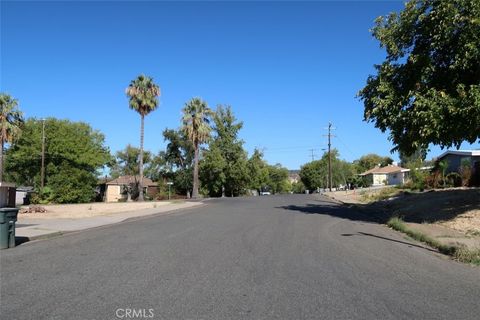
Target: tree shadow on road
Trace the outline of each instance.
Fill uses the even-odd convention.
[[[309,203],[303,206],[295,205],[290,205],[278,207],[279,208],[295,212],[299,212],[305,214],[311,214],[326,215],[350,220],[370,223],[383,224],[388,221],[388,217],[379,211],[367,210],[360,209],[356,206],[351,206],[334,202],[330,200],[316,200],[315,203]],[[438,252],[437,250],[424,246],[410,242],[408,242],[364,232],[359,232],[355,233],[345,233],[340,235],[344,237],[362,236],[371,237],[387,241],[389,241],[413,247],[421,248],[422,249],[433,252]]]
[[[341,234],[341,236],[349,237],[352,236],[364,236],[373,237],[378,239],[382,239],[388,241],[394,242],[406,245],[410,247],[415,247],[427,250],[433,252],[439,252],[436,250],[432,249],[425,246],[414,244],[410,242],[407,242],[385,237],[363,232],[356,232],[358,233],[348,234]]]
[[[405,222],[424,223],[432,223],[451,220],[464,213],[474,210],[480,210],[480,189],[464,189],[444,190],[421,193],[411,193],[405,192],[395,199],[387,201],[380,201],[364,204],[341,204],[325,198],[311,199],[311,203],[301,206],[292,205],[281,207],[282,209],[297,211],[307,214],[324,214],[357,221],[365,221],[369,222],[386,223],[391,217],[401,217]]]
[[[378,217],[378,213],[376,214],[368,214],[364,212],[350,206],[346,205],[339,204],[331,201],[316,201],[319,203],[309,203],[305,205],[289,205],[278,207],[277,208],[304,213],[305,214],[314,214],[327,215],[340,218],[345,219],[356,221],[372,222],[377,223],[382,223],[381,219]]]

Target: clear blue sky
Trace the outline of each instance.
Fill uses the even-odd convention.
[[[218,104],[229,104],[244,124],[241,136],[249,153],[256,147],[264,148],[266,159],[271,163],[280,163],[293,170],[311,159],[309,148],[319,157],[326,145],[325,128],[330,120],[336,128],[333,146],[339,149],[342,158],[351,161],[372,152],[387,156],[392,146],[387,137],[371,124],[363,122],[363,104],[354,97],[373,69],[373,64],[382,62],[385,54],[369,31],[376,17],[403,8],[403,2],[178,2],[13,2],[1,1],[1,76],[0,89],[19,99],[20,107],[27,117],[54,117],[87,122],[105,134],[108,145],[113,153],[128,144],[139,145],[140,117],[128,107],[124,91],[131,80],[141,73],[152,76],[161,89],[160,107],[146,118],[145,148],[155,152],[166,147],[161,134],[165,128],[177,128],[180,123],[181,109],[186,101],[195,96],[203,97],[213,109]],[[442,152],[433,146],[429,158]],[[464,148],[480,148],[478,143]]]

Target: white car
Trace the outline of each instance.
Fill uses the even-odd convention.
[[[271,195],[271,193],[267,191],[263,192],[260,192],[260,195]]]

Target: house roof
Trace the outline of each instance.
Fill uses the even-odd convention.
[[[450,154],[454,155],[467,156],[480,156],[480,150],[447,150],[438,157],[438,159],[440,159]]]
[[[407,172],[411,170],[399,166],[389,165],[384,167],[379,167],[377,166],[360,174],[360,176],[362,176],[370,174],[386,174],[400,172]]]
[[[106,184],[109,185],[127,185],[132,183],[136,183],[139,179],[139,177],[137,176],[121,176],[117,178],[107,182]],[[145,177],[143,177],[143,186],[158,186],[158,184],[154,182],[150,179]]]

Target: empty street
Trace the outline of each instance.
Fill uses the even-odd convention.
[[[131,318],[176,319],[479,319],[480,270],[451,260],[381,225],[371,222],[363,215],[317,195],[286,195],[219,199],[206,201],[204,206],[181,210],[171,214],[139,219],[46,240],[27,243],[1,253],[1,313],[7,319],[125,319]]]

